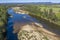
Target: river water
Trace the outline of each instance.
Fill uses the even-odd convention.
[[[7,32],[7,40],[18,40],[17,35],[17,33],[13,33],[14,28],[13,30],[13,24],[17,22],[18,23],[27,23],[32,22],[36,22],[38,21],[34,18],[33,18],[30,16],[26,14],[19,14],[15,13],[13,9],[9,8],[8,10],[8,14],[12,15],[14,17],[9,17],[8,19]]]

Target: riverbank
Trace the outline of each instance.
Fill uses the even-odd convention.
[[[34,21],[36,18],[34,20],[34,17],[32,17],[26,14],[21,14],[23,13],[19,14],[15,14],[14,19],[14,23],[17,23],[13,25],[13,27],[14,31],[12,32],[16,33],[20,32],[18,31],[22,29],[25,30],[23,29],[28,30],[30,29],[31,31],[30,27],[33,27],[37,29],[37,30],[42,32],[45,36],[49,37],[49,39],[55,40],[59,40],[59,36],[54,33],[53,32],[48,30],[45,28],[43,28],[43,26],[44,24],[39,25],[41,24],[37,25],[35,22],[37,21]],[[42,22],[43,22],[42,18],[40,21],[42,20]],[[40,17],[36,17],[38,18]],[[47,27],[49,27],[48,25]],[[12,13],[13,13],[13,12],[12,11]],[[29,23],[30,23],[30,24],[29,25]]]
[[[35,24],[36,26],[38,26],[37,28],[38,28],[38,30],[39,30],[44,33],[45,35],[48,35],[49,37],[52,37],[53,39],[58,40],[60,39],[60,32],[59,32],[60,28],[59,28],[60,26],[57,25],[48,21],[48,20],[42,19],[42,18],[35,15],[31,15],[29,14],[31,16],[34,18],[38,19],[40,21],[40,24],[42,22],[42,24],[39,26],[39,25]],[[46,24],[49,26],[46,26]],[[46,26],[45,28],[44,26]],[[55,39],[56,37],[57,39]],[[39,18],[41,18],[39,19]],[[43,23],[45,23],[43,24]],[[38,23],[39,24],[39,23]],[[44,25],[45,24],[45,25]]]
[[[12,7],[12,9],[13,9],[15,13],[20,14],[28,14],[28,11],[20,9],[22,8],[20,7]]]
[[[41,27],[41,25],[39,26],[35,24],[35,22],[32,22],[32,23],[27,23],[27,24],[26,23],[21,24],[21,23],[17,23],[14,25],[14,33],[18,32],[18,39],[20,39],[20,37],[21,35],[20,34],[22,34],[24,36],[24,39],[26,39],[27,40],[28,39],[28,36],[26,38],[24,34],[25,32],[28,32],[29,34],[26,33],[27,35],[31,35],[32,36],[32,35],[35,35],[36,36],[35,34],[39,35],[39,36],[37,36],[37,40],[39,37],[43,39],[42,36],[44,37],[47,37],[45,39],[47,38],[47,39],[49,39],[49,40],[59,40],[60,37],[55,34],[55,33],[53,33],[45,29],[43,27]],[[36,33],[34,33],[36,31]],[[31,34],[30,32],[32,32]],[[33,30],[31,31],[31,30]],[[40,32],[38,33],[38,32]],[[40,33],[40,35],[39,34]],[[22,32],[22,33],[21,32]],[[34,33],[34,34],[33,34]],[[30,36],[29,36],[30,37]],[[33,38],[33,37],[32,37]],[[22,38],[21,38],[22,39]]]
[[[38,20],[43,22],[52,28],[56,30],[60,30],[60,25],[55,24],[54,22],[50,22],[50,21],[40,17],[36,15],[30,14],[29,15],[37,19]]]
[[[58,30],[59,32],[60,28],[60,25],[59,25],[56,23],[52,21],[48,20],[36,15],[30,14],[29,15],[39,20],[40,21],[41,21],[48,25],[48,27],[54,29],[54,30]],[[24,13],[23,9],[22,12]],[[20,10],[20,9],[19,8],[19,10]]]

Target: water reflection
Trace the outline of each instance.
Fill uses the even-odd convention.
[[[13,9],[8,9],[8,14],[9,14],[14,17],[9,17],[8,19],[7,32],[7,40],[18,40],[17,35],[17,33],[13,33],[14,30],[13,25],[16,23],[26,23],[35,22],[33,21],[37,22],[38,21],[34,18],[33,18],[26,14],[16,14]]]

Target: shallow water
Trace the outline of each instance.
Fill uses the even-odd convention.
[[[7,40],[18,40],[17,35],[17,33],[14,34],[13,31],[14,31],[13,26],[14,23],[18,22],[23,23],[36,22],[38,21],[34,18],[33,18],[26,14],[16,14],[13,9],[9,8],[11,9],[8,9],[8,14],[12,15],[14,17],[9,17],[8,19],[7,32]]]

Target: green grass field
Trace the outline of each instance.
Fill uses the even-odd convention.
[[[50,19],[55,22],[56,19],[56,23],[60,25],[60,5],[25,5],[24,8],[25,6],[24,10],[28,11],[32,14],[34,14],[41,17],[42,15],[43,18],[47,18],[49,20]],[[48,12],[51,11],[50,13]],[[51,10],[52,8],[52,12]],[[43,12],[40,12],[41,11]],[[46,13],[46,11],[47,11],[47,12]],[[55,14],[52,14],[53,13]]]
[[[59,7],[55,7],[55,5],[51,7],[52,6],[49,7],[48,5],[47,7],[43,6],[40,7],[42,11],[43,10],[45,9],[48,10],[51,8],[53,9],[53,11],[58,19],[57,23],[60,24],[60,8]],[[58,4],[58,6],[59,6],[59,5]]]

